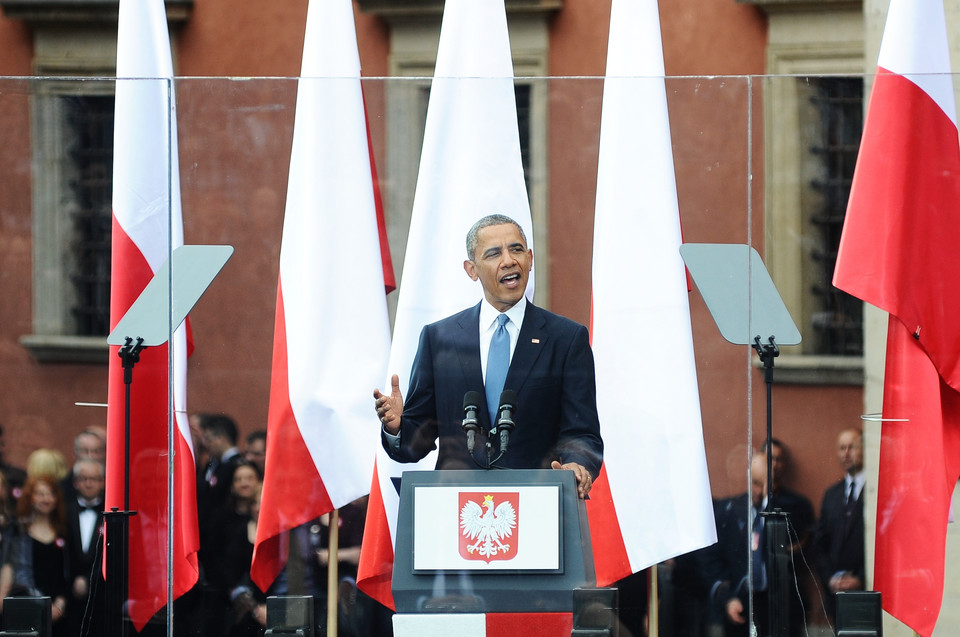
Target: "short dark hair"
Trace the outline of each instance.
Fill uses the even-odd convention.
[[[255,463],[243,458],[236,460],[233,464],[233,470],[231,474],[231,480],[232,482],[233,476],[240,467],[249,467],[254,471],[260,481],[262,482],[264,478],[263,473],[259,466]]]
[[[505,215],[499,214],[492,214],[481,218],[471,227],[466,236],[466,248],[468,259],[473,262],[478,241],[478,234],[481,229],[491,226],[507,224],[511,224],[517,227],[524,242],[526,244],[527,240],[522,227],[513,219]]]
[[[266,430],[256,430],[251,432],[246,436],[245,441],[247,445],[259,440],[266,442],[267,434]]]
[[[238,434],[238,430],[236,425],[232,418],[224,414],[215,414],[201,419],[201,429],[209,432],[215,435],[224,435],[229,441],[231,445],[236,445]]]
[[[779,447],[782,451],[786,451],[785,445],[778,439],[774,437],[769,440],[765,439],[761,447],[761,452],[766,453],[771,445],[777,447]]]

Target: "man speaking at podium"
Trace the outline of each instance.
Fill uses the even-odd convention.
[[[440,444],[436,469],[475,469],[487,463],[487,434],[500,419],[515,420],[508,446],[495,466],[518,469],[565,468],[575,472],[580,498],[587,496],[601,465],[603,446],[599,431],[594,362],[586,327],[535,306],[524,298],[533,258],[522,229],[511,217],[492,215],[480,219],[467,233],[465,271],[470,278],[481,282],[484,298],[478,305],[424,327],[412,368],[407,401],[400,393],[398,375],[393,375],[389,395],[374,389],[377,413],[383,425],[382,440],[385,450],[397,462],[417,462]],[[469,453],[464,421],[477,420],[474,451]],[[512,404],[502,404],[506,389],[516,393]],[[494,437],[490,444],[499,451],[499,439]]]

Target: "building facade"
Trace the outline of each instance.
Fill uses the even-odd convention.
[[[824,489],[841,476],[833,453],[836,434],[846,427],[864,425],[874,470],[879,430],[859,415],[879,411],[884,319],[830,286],[835,252],[886,5],[885,0],[673,0],[659,3],[683,237],[690,242],[749,243],[758,249],[805,340],[775,361],[774,435],[787,445],[792,461],[786,482],[818,506]],[[32,449],[52,445],[71,457],[70,441],[83,427],[105,422],[105,410],[77,403],[106,403],[105,291],[109,292],[110,151],[112,147],[112,77],[115,72],[117,2],[0,0],[0,267],[0,366],[14,391],[4,392],[0,412],[9,460],[22,464]],[[280,237],[307,0],[265,3],[252,0],[167,0],[176,80],[184,224],[187,243],[230,243],[236,255],[191,316],[197,349],[189,361],[189,410],[229,413],[245,432],[266,427]],[[524,159],[537,245],[537,303],[584,324],[590,323],[591,243],[609,0],[507,0]],[[400,278],[443,3],[439,0],[357,0],[355,14],[374,151],[381,178],[393,262]],[[722,341],[697,291],[691,297],[708,467],[716,499],[748,490],[748,450],[764,441],[766,416],[764,380],[752,350]],[[940,623],[960,621],[946,610]],[[951,3],[951,18],[960,18],[960,8]]]

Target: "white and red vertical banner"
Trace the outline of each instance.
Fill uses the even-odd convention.
[[[685,269],[679,250],[682,241],[665,85],[657,0],[613,0],[603,97],[594,235],[592,342],[596,364],[598,408],[604,445],[604,464],[587,503],[598,583],[603,586],[661,561],[715,543],[716,533],[705,455]]]
[[[544,613],[526,612],[522,613],[450,614],[432,613],[395,615],[394,620],[395,635],[454,635],[458,637],[554,637],[569,635],[573,630],[573,613]]]
[[[834,279],[834,285],[890,313],[889,320],[878,480],[874,588],[882,593],[883,608],[924,637],[932,634],[942,604],[946,534],[951,496],[960,474],[960,272],[957,267],[956,246],[960,231],[960,149],[943,0],[892,0],[889,8],[842,235]]]
[[[389,391],[391,374],[399,374],[401,391],[405,393],[422,326],[478,303],[483,294],[479,283],[470,280],[463,270],[466,232],[479,218],[497,212],[514,218],[522,227],[532,249],[533,235],[520,151],[512,61],[503,0],[448,0],[445,4],[435,72],[431,86],[417,186],[415,195],[387,377],[376,385]],[[358,574],[358,586],[386,606],[393,607],[391,585],[399,499],[398,480],[403,471],[432,469],[436,462],[433,453],[416,465],[394,463],[379,446]],[[532,298],[534,277],[530,278],[527,295]]]
[[[125,387],[117,348],[112,346],[109,365],[106,509],[125,509],[125,487],[129,489],[130,509],[138,513],[129,520],[129,616],[138,630],[168,602],[168,581],[172,580],[174,598],[188,591],[198,579],[197,552],[199,548],[194,457],[186,414],[186,327],[179,327],[167,345],[145,348],[134,368],[131,386],[130,485],[124,485]],[[110,329],[116,325],[175,248],[183,244],[173,70],[165,11],[163,0],[121,0],[119,10],[114,148]],[[173,479],[173,512],[168,507],[168,479]],[[173,536],[172,561],[168,561],[168,539]],[[169,438],[171,412],[175,419],[172,442]],[[107,563],[107,577],[115,576]]]
[[[251,574],[254,582],[265,592],[284,566],[287,553],[287,531],[367,494],[370,488],[375,451],[379,443],[379,423],[372,405],[372,390],[383,380],[390,338],[378,218],[360,76],[360,62],[351,0],[311,0],[308,7],[301,75],[298,86],[294,131],[281,250],[264,481]]]

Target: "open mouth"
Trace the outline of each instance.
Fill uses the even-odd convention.
[[[500,279],[501,283],[509,287],[514,286],[518,283],[520,279],[520,275],[517,273],[513,273],[505,276]]]

